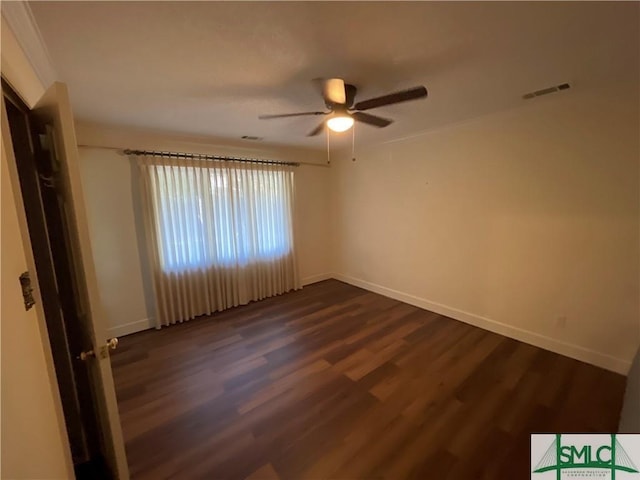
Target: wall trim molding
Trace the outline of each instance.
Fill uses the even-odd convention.
[[[119,337],[150,329],[154,328],[154,324],[153,319],[148,318],[144,318],[136,321],[108,328],[108,332],[109,336],[114,337]]]
[[[346,275],[340,274],[333,274],[333,278],[369,291],[440,314],[471,325],[568,357],[600,367],[626,376],[632,363],[626,360],[588,349],[578,345],[565,342],[531,331],[508,325],[498,321],[435,302],[370,282]]]
[[[32,12],[27,2],[19,1],[9,1],[7,2],[2,2],[2,15],[6,20],[23,51],[25,56],[32,67],[36,75],[44,87],[45,90],[58,79],[55,69]]]
[[[531,331],[508,325],[498,321],[423,298],[350,276],[336,273],[323,273],[306,277],[302,279],[303,286],[330,279],[335,279],[349,284],[426,310],[431,311],[485,330],[489,331],[571,358],[603,368],[620,374],[627,375],[631,365],[629,361],[559,340]],[[154,328],[153,319],[145,318],[135,321],[109,328],[108,332],[110,336],[119,337]]]
[[[333,273],[320,273],[322,274],[318,274],[309,276],[302,278],[301,282],[303,286],[305,286],[322,281],[331,279],[336,277]]]

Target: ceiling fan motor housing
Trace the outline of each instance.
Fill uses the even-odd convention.
[[[337,107],[343,106],[349,109],[353,107],[355,101],[355,97],[357,92],[357,88],[353,85],[349,84],[345,84],[345,98],[346,100],[344,104],[341,104],[333,102],[327,98],[325,98],[325,106],[331,110],[335,111]]]

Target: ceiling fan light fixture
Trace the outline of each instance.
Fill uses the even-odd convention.
[[[327,124],[328,128],[335,132],[343,132],[348,130],[352,127],[354,123],[354,119],[348,115],[342,114],[331,117],[327,120]]]
[[[327,117],[306,136],[313,137],[324,131],[344,132],[354,127],[355,121],[379,128],[383,128],[392,124],[393,120],[388,119],[367,113],[364,111],[408,101],[427,98],[428,94],[426,87],[419,86],[373,98],[360,102],[355,102],[357,89],[354,85],[346,83],[340,78],[320,79],[323,89],[322,94],[325,105],[328,111],[310,111],[306,112],[264,115],[257,117],[262,120],[279,118],[321,115]]]

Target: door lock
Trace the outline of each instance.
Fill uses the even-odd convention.
[[[24,272],[19,276],[19,280],[21,285],[23,300],[25,308],[27,311],[35,305],[35,301],[33,295],[33,289],[31,285],[31,281],[29,272]]]

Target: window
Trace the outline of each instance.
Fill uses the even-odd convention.
[[[292,219],[293,173],[290,169],[282,168],[204,166],[152,165],[149,170],[156,232],[161,268],[166,272],[178,272],[219,267],[245,266],[254,263],[274,261],[289,254],[293,248]]]

